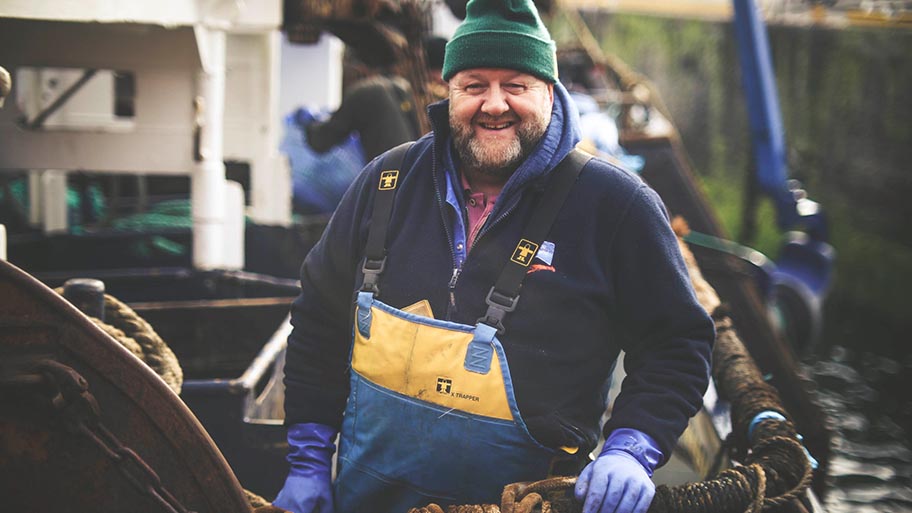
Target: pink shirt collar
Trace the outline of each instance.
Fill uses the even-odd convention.
[[[463,172],[459,174],[461,183],[464,193],[468,222],[467,230],[468,234],[467,241],[467,251],[470,250],[473,243],[478,233],[490,215],[497,199],[498,195],[486,195],[480,192],[473,192]]]

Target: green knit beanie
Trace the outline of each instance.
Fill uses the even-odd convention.
[[[542,22],[532,0],[470,0],[467,5],[467,15],[446,46],[442,76],[447,81],[460,71],[473,68],[508,68],[531,74],[543,80],[553,83],[557,80],[556,46],[547,29]]]

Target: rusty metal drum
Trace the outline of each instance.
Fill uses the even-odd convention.
[[[176,394],[149,368],[48,287],[7,262],[0,260],[0,510],[14,512],[106,511],[155,512],[247,512],[251,509],[233,472],[205,430]]]

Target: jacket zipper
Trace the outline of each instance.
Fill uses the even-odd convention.
[[[485,233],[486,234],[492,227],[506,218],[519,204],[519,199],[513,205],[493,221],[489,223],[485,223],[481,230],[477,233],[472,242],[473,248]]]
[[[472,240],[471,247],[474,247],[483,235],[489,231],[492,227],[507,217],[519,204],[519,199],[513,205],[499,216],[493,221],[485,224]],[[450,315],[455,313],[455,290],[457,282],[461,272],[461,268],[454,267],[453,274],[449,283],[449,293],[450,303],[448,307],[448,315],[447,320],[451,319]],[[452,249],[452,241],[450,245]],[[454,261],[455,263],[455,254]]]
[[[437,168],[437,157],[436,148],[437,146],[436,141],[432,144],[432,175],[434,183],[435,194],[441,214],[453,266],[453,273],[448,285],[449,291],[449,302],[447,307],[446,320],[452,320],[455,313],[455,288],[461,268],[457,264],[455,251],[453,248],[453,235],[446,214],[446,204],[441,197],[440,193],[440,189],[436,172]]]
[[[461,269],[454,267],[452,276],[449,282],[449,297],[448,316],[448,320],[450,320],[450,314],[455,313],[455,289],[456,285]]]
[[[462,269],[457,265],[455,251],[453,248],[453,236],[447,219],[445,213],[444,203],[440,195],[440,189],[438,184],[436,171],[437,167],[436,148],[436,143],[432,145],[432,176],[434,180],[436,198],[441,209],[441,213],[453,264],[453,273],[448,285],[449,293],[449,302],[447,310],[446,320],[452,320],[456,312],[455,293],[456,286]],[[485,234],[494,226],[502,221],[514,211],[518,205],[521,199],[521,197],[493,221],[485,224],[482,228],[475,236],[472,241],[471,247],[474,247],[484,234]]]

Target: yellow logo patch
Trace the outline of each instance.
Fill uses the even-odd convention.
[[[525,239],[521,239],[516,248],[511,258],[511,261],[524,266],[528,266],[531,262],[539,246],[533,242]]]
[[[387,170],[381,172],[379,186],[379,190],[390,190],[395,189],[397,184],[399,170]]]

